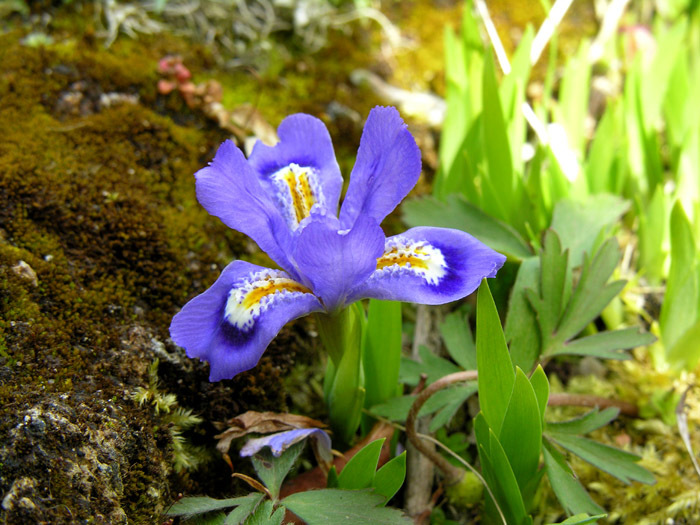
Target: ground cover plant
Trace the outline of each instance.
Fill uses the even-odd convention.
[[[403,41],[387,16],[402,10],[399,4],[238,2],[230,33],[219,2],[209,1],[190,13],[182,2],[84,4],[103,33],[85,33],[85,50],[46,27],[16,42],[3,35],[0,50],[9,70],[0,77],[8,142],[0,150],[5,166],[0,214],[0,343],[3,446],[0,450],[2,513],[8,523],[97,521],[115,523],[491,523],[496,524],[693,523],[700,519],[696,375],[700,354],[700,102],[700,9],[696,2],[598,2],[591,34],[563,30],[571,2],[539,3],[537,25],[507,36],[498,6],[477,0],[460,5],[461,24],[444,28],[444,99],[388,85],[361,61],[354,73],[337,64],[332,28],[356,21],[361,35],[372,25],[383,43]],[[306,72],[316,67],[334,79],[357,78],[362,98],[334,88],[348,105],[315,105]],[[168,55],[168,31],[178,28],[196,42],[208,27],[214,50]],[[211,66],[232,68],[218,82],[188,68],[199,52]],[[263,96],[241,80],[240,65],[285,71],[256,79]],[[237,82],[261,104],[231,107]],[[38,9],[16,1],[6,11],[27,17]],[[326,45],[330,51],[307,63],[291,61]],[[136,66],[119,62],[136,48]],[[33,469],[51,472],[45,485]]]

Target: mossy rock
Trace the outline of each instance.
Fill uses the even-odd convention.
[[[170,319],[187,300],[211,284],[225,265],[235,257],[252,257],[249,240],[212,219],[195,201],[193,172],[206,164],[225,135],[191,111],[185,126],[175,123],[169,113],[173,100],[159,99],[155,92],[157,62],[166,44],[150,39],[108,52],[88,41],[45,48],[20,46],[21,33],[0,35],[0,127],[4,134],[0,147],[0,463],[1,522],[6,523],[157,523],[180,488],[215,496],[231,494],[230,472],[223,461],[214,461],[199,474],[184,478],[173,475],[170,436],[151,406],[140,407],[130,398],[135,389],[148,383],[147,366],[158,357],[161,388],[176,395],[181,407],[191,408],[206,421],[191,438],[213,449],[213,423],[249,409],[284,410],[287,398],[280,379],[292,364],[297,345],[293,330],[286,330],[255,369],[230,381],[209,384],[207,365],[189,359],[167,339]]]

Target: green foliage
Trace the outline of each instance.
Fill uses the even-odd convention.
[[[404,482],[406,471],[406,457],[405,452],[387,462],[382,468],[377,469],[379,457],[385,438],[370,443],[357,452],[347,463],[339,475],[335,474],[335,466],[331,470],[331,474],[328,478],[328,487],[352,490],[372,488],[376,494],[384,495],[387,503],[400,488]]]
[[[220,500],[207,497],[186,497],[173,504],[168,511],[168,515],[175,516],[180,516],[186,518],[196,515],[232,507],[248,508],[250,512],[263,499],[263,494],[259,493],[255,493],[240,497]]]
[[[368,408],[385,401],[402,393],[401,386],[398,381],[401,358],[402,335],[401,310],[401,303],[393,301],[382,301],[370,298],[367,315],[367,323],[363,354],[363,367],[366,393],[363,405]],[[367,432],[372,422],[371,418],[364,416],[363,421],[363,431]]]
[[[367,445],[351,458],[338,476],[338,487],[346,489],[358,489],[365,488],[370,486],[374,478],[377,465],[382,446],[385,440],[381,439],[372,442]]]
[[[439,328],[448,353],[453,360],[459,365],[466,370],[475,370],[477,365],[476,360],[476,349],[472,333],[468,319],[459,309],[447,315]]]
[[[477,302],[477,318],[476,341],[478,370],[479,374],[478,379],[480,405],[485,421],[496,435],[500,433],[515,383],[516,374],[510,358],[504,335],[501,328],[500,320],[487,283],[483,281],[478,293]]]
[[[305,440],[290,447],[282,454],[277,458],[266,448],[251,457],[251,459],[257,475],[269,491],[272,498],[277,499],[282,484],[291,469],[296,462],[304,447]]]
[[[331,357],[324,381],[324,391],[330,414],[331,425],[345,443],[350,443],[361,422],[364,433],[374,424],[372,418],[362,414],[363,406],[367,408],[386,401],[401,393],[401,386],[398,381],[401,361],[401,304],[397,302],[370,300],[367,315],[359,302],[333,316],[322,314],[317,316],[319,331],[322,340]]]
[[[362,362],[363,346],[366,323],[366,317],[360,304],[356,303],[335,314],[317,314],[317,323],[321,339],[331,358],[328,362],[324,385],[324,392],[329,412],[331,426],[340,440],[349,444],[360,424],[365,395],[364,374]]]
[[[597,520],[605,517],[605,514],[601,514],[593,516],[589,516],[588,514],[582,513],[570,517],[563,521],[558,524],[549,524],[552,525],[586,525],[593,524],[597,523]]]
[[[289,496],[283,500],[284,505],[310,525],[325,525],[331,523],[345,523],[355,525],[372,525],[376,524],[387,525],[407,525],[413,522],[399,511],[381,506],[384,500],[382,496],[368,491],[350,491],[334,489],[323,489],[314,491],[301,492]]]
[[[573,339],[601,314],[603,310],[625,285],[624,281],[608,282],[621,256],[615,238],[605,241],[590,257],[581,251],[574,252],[584,256],[578,279],[574,284],[573,269],[569,261],[569,249],[563,249],[557,233],[551,230],[546,233],[539,261],[533,259],[523,262],[513,289],[506,325],[506,332],[510,338],[514,361],[525,369],[531,369],[540,357],[545,359],[560,355],[586,355],[609,359],[624,359],[629,357],[623,350],[650,344],[656,339],[651,335],[640,333],[634,328],[596,333],[577,339]]]
[[[603,509],[593,501],[577,479],[562,454],[545,440],[543,451],[546,472],[553,490],[564,508],[569,514],[575,514],[584,513],[597,514],[603,512]]]
[[[418,413],[420,417],[435,414],[429,426],[429,431],[434,432],[448,424],[456,412],[464,403],[470,397],[478,390],[475,384],[455,385],[440,391],[427,400]],[[405,422],[410,408],[417,396],[413,395],[405,395],[388,400],[384,403],[371,407],[370,412],[378,416],[397,422]]]
[[[277,458],[266,449],[252,457],[253,465],[266,490],[265,494],[259,492],[240,497],[221,500],[205,497],[189,497],[181,499],[169,509],[167,515],[198,519],[197,523],[231,525],[243,523],[250,525],[278,525],[282,523],[287,508],[309,524],[344,523],[355,525],[379,523],[389,525],[408,524],[412,522],[398,510],[384,507],[387,501],[399,490],[405,477],[405,453],[393,458],[377,471],[378,456],[385,439],[381,439],[371,443],[358,452],[346,465],[340,475],[336,477],[334,467],[328,478],[338,487],[294,493],[280,500],[279,495],[281,485],[290,470],[297,461],[305,443],[301,442],[289,447]],[[226,514],[215,512],[232,507],[234,509]]]
[[[466,231],[492,248],[517,260],[532,256],[532,250],[520,234],[509,224],[489,215],[460,195],[452,194],[445,197],[444,201],[438,200],[434,197],[425,197],[421,199],[407,201],[402,205],[403,219],[408,226],[417,226],[421,225],[454,228]]]
[[[530,513],[541,477],[546,473],[554,491],[567,513],[599,515],[602,511],[577,480],[562,454],[553,445],[558,445],[625,483],[635,481],[654,483],[653,475],[636,463],[640,457],[580,436],[604,426],[617,416],[618,409],[594,410],[576,419],[558,423],[545,423],[544,417],[549,393],[548,380],[542,368],[538,367],[529,378],[518,366],[514,367],[507,349],[498,314],[486,283],[482,283],[477,300],[477,323],[476,342],[479,377],[478,382],[481,411],[474,420],[474,428],[483,475],[489,488],[485,510],[490,520],[496,522],[503,517],[507,523],[531,523]],[[542,284],[552,303],[559,303],[561,310],[565,301],[558,298],[566,297],[565,268],[560,266],[559,271],[549,271],[547,282]],[[549,245],[555,249],[541,259],[543,267],[557,260],[565,264],[567,258],[560,250],[555,236],[545,243],[545,254]],[[544,470],[539,465],[540,455],[544,455]],[[582,524],[589,518],[581,516]]]
[[[395,495],[404,483],[406,472],[406,454],[405,451],[389,461],[377,470],[372,485],[376,493],[385,497],[387,502]]]
[[[506,344],[499,317],[487,284],[483,282],[480,288],[477,300],[477,320],[476,343],[479,375],[478,380],[481,411],[475,420],[475,431],[483,475],[495,499],[487,504],[486,510],[493,520],[497,520],[496,506],[503,513],[508,523],[531,523],[531,518],[526,514],[539,481],[538,466],[541,448],[542,426],[540,403],[531,382],[519,368],[514,369]]]
[[[131,396],[140,405],[150,402],[163,424],[168,430],[171,440],[171,445],[173,452],[173,467],[176,472],[195,469],[208,459],[208,455],[203,448],[193,446],[183,437],[182,432],[202,422],[202,418],[193,414],[191,409],[186,409],[179,406],[175,395],[163,393],[160,386],[157,372],[159,363],[159,359],[154,359],[148,369],[149,383],[148,387],[137,387]]]
[[[677,202],[673,209],[671,217],[671,263],[664,300],[659,321],[662,340],[666,349],[667,360],[680,368],[692,369],[700,359],[700,348],[697,337],[700,332],[700,265],[691,226],[680,202]]]
[[[562,447],[592,464],[598,468],[616,477],[625,483],[637,481],[649,484],[654,484],[654,478],[648,471],[636,464],[640,457],[596,442],[588,439],[566,433],[557,433],[548,431],[546,436]]]

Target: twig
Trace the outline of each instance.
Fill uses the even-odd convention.
[[[635,418],[639,416],[639,410],[636,404],[623,401],[610,399],[598,396],[581,394],[559,393],[555,393],[549,395],[548,406],[576,406],[606,408],[613,407],[620,409],[620,414]]]
[[[405,500],[407,513],[412,516],[417,516],[430,507],[430,501],[435,473],[435,466],[433,461],[425,454],[425,450],[432,450],[433,454],[437,453],[431,445],[424,442],[422,448],[415,447],[412,441],[407,444],[407,472]],[[416,315],[415,330],[412,349],[412,355],[415,359],[419,359],[419,350],[421,346],[429,346],[432,322],[430,309],[424,305],[418,305]],[[413,429],[417,432],[428,430],[428,422],[425,417],[413,422]],[[426,380],[422,380],[423,385]]]
[[[419,412],[424,404],[434,393],[455,383],[459,382],[472,381],[477,379],[477,371],[464,371],[447,375],[434,382],[420,393],[412,405],[409,411],[406,423],[406,434],[412,445],[434,463],[437,467],[441,469],[445,475],[447,484],[450,485],[459,482],[462,478],[464,474],[463,470],[456,467],[450,463],[433,448],[427,446],[420,438],[416,429],[416,419]]]

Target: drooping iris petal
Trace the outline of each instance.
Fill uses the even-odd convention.
[[[220,218],[226,225],[249,236],[278,264],[296,277],[295,269],[288,257],[291,243],[291,236],[283,218],[242,153],[232,142],[227,140],[219,148],[211,164],[195,173],[197,199],[210,214]]]
[[[350,231],[338,231],[339,221],[334,217],[318,217],[314,216],[299,235],[294,255],[299,271],[310,283],[315,295],[320,298],[326,310],[332,312],[347,303],[346,298],[350,290],[369,277],[376,268],[376,262],[384,247],[384,235],[382,230],[374,220],[363,216],[358,219]]]
[[[375,107],[370,113],[364,128],[356,161],[340,214],[341,228],[349,229],[359,216],[367,215],[379,223],[392,211],[416,184],[421,170],[420,151],[396,109],[392,107]]]
[[[295,230],[303,219],[310,215],[312,208],[317,207],[333,215],[337,215],[337,207],[343,180],[334,153],[330,136],[322,121],[309,115],[297,114],[285,118],[277,129],[280,140],[273,148],[257,141],[249,158],[249,164],[258,174],[262,183],[270,193],[290,229]]]
[[[332,460],[331,445],[331,440],[328,434],[320,428],[306,428],[304,429],[295,429],[258,438],[251,439],[240,449],[240,456],[245,457],[251,456],[255,454],[265,447],[269,447],[275,457],[279,457],[282,453],[293,445],[304,439],[310,437],[316,440],[316,450],[321,453],[322,457],[330,462]]]
[[[307,288],[295,281],[285,272],[261,267],[242,261],[234,261],[226,267],[215,283],[205,292],[189,301],[173,319],[170,328],[170,333],[174,342],[185,349],[189,357],[196,357],[210,362],[210,381],[216,381],[234,376],[255,366],[266,348],[282,327],[289,321],[309,313],[322,310],[322,306],[314,295]]]
[[[423,304],[441,304],[462,298],[473,292],[484,277],[495,277],[497,271],[504,263],[506,258],[485,245],[467,233],[458,230],[428,227],[418,227],[386,239],[384,251],[377,261],[376,269],[368,279],[351,292],[348,302],[368,297],[382,299],[413,302]]]

